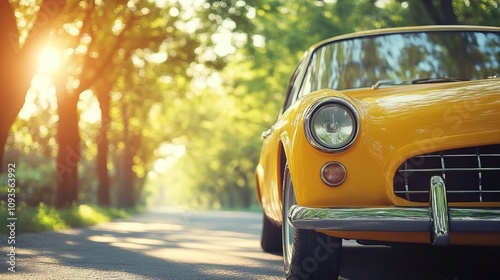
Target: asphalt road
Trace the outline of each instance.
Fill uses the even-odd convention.
[[[152,212],[127,219],[85,228],[30,234],[22,234],[16,237],[16,273],[8,272],[9,264],[5,261],[0,264],[0,279],[232,279],[283,279],[282,256],[262,253],[259,243],[261,224],[261,214],[240,212],[189,212],[164,209],[157,209]],[[349,241],[344,243],[343,260],[341,272],[342,279],[477,279],[480,274],[483,279],[500,279],[495,271],[500,271],[500,254],[499,250],[475,251],[461,251],[448,254],[449,249],[413,247],[394,248],[375,246],[361,246]],[[7,260],[6,236],[1,236],[2,256]]]

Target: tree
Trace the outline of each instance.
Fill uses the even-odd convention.
[[[110,110],[111,104],[111,98],[110,93],[113,86],[116,75],[108,73],[107,78],[101,79],[94,87],[94,91],[98,100],[101,114],[101,126],[98,133],[96,141],[97,145],[97,150],[96,169],[98,176],[98,189],[97,194],[98,198],[97,201],[99,206],[110,206],[111,204],[110,192],[111,184],[108,171],[108,160],[109,148],[108,133],[111,122]],[[111,76],[111,80],[107,80],[110,78]]]
[[[30,17],[35,18],[32,28],[28,30],[25,26],[18,28],[15,13],[15,9],[23,8],[18,5],[14,8],[7,0],[0,0],[0,10],[4,14],[0,18],[0,37],[3,38],[0,42],[1,55],[0,88],[1,86],[0,97],[1,103],[5,104],[0,112],[0,162],[2,161],[6,143],[10,129],[24,103],[25,97],[30,85],[31,80],[36,71],[37,67],[36,63],[39,50],[45,43],[54,25],[57,21],[59,16],[65,8],[66,0],[44,0],[40,6],[39,12],[35,13],[33,8],[25,8],[29,23]]]
[[[92,1],[81,8],[80,3],[76,2],[73,11],[65,16],[68,25],[73,25],[74,30],[78,31],[77,35],[73,36],[63,28],[59,29],[58,38],[63,51],[75,49],[70,58],[66,58],[65,71],[54,78],[56,87],[59,119],[58,125],[57,140],[59,147],[56,161],[57,167],[56,171],[58,182],[56,204],[58,208],[69,206],[78,200],[78,164],[81,158],[79,127],[79,114],[77,109],[80,93],[89,88],[104,74],[124,39],[127,28],[131,28],[134,17],[133,13],[126,18],[116,18],[113,13],[129,9],[123,5],[103,4],[97,5]],[[97,24],[95,20],[107,27],[113,33],[113,26],[119,25],[111,36],[104,34],[96,28]],[[78,47],[87,51],[77,52]],[[82,25],[79,31],[77,25]]]
[[[86,47],[86,51],[81,54],[73,53],[71,61],[76,63],[71,66],[70,75],[64,79],[62,84],[67,85],[70,80],[78,80],[78,86],[68,89],[63,86],[58,88],[60,104],[60,122],[58,166],[58,172],[60,179],[57,207],[61,207],[74,203],[77,199],[77,184],[78,172],[77,167],[80,155],[79,150],[78,121],[77,104],[79,95],[82,91],[93,87],[98,81],[99,85],[96,91],[102,114],[102,124],[98,141],[98,174],[100,179],[99,188],[99,202],[104,205],[109,204],[109,181],[106,168],[107,164],[107,142],[106,137],[109,124],[109,97],[110,91],[120,76],[133,76],[130,70],[141,71],[130,67],[130,60],[134,55],[136,50],[142,50],[147,49],[154,53],[166,39],[169,42],[182,39],[175,25],[178,19],[167,12],[175,7],[159,7],[153,2],[139,2],[131,6],[130,2],[126,4],[111,2],[96,4],[91,3],[81,15],[80,46]],[[176,57],[186,57],[191,60],[193,55],[186,55],[191,49],[179,49],[169,46],[171,52],[170,61],[175,64]],[[135,150],[126,145],[125,158],[124,164],[131,168]],[[124,123],[128,124],[128,119],[134,116],[129,114],[130,108],[125,102],[122,107],[123,111],[122,118]],[[125,143],[129,144],[128,126],[124,125]],[[126,185],[133,183],[126,171],[127,179],[122,181]],[[139,91],[134,92],[126,91],[131,95],[138,94]],[[172,46],[185,46],[176,42]],[[128,199],[127,206],[133,205]],[[72,36],[65,34],[63,39]],[[105,73],[114,78],[105,77]],[[126,190],[123,195],[130,194]]]

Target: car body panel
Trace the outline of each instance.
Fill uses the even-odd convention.
[[[413,202],[397,197],[393,191],[393,180],[397,169],[406,160],[417,155],[456,148],[500,144],[500,79],[491,79],[433,84],[404,85],[379,88],[364,88],[343,90],[323,89],[303,96],[284,110],[263,141],[260,159],[256,169],[256,177],[259,200],[267,216],[278,224],[282,223],[281,193],[283,168],[285,160],[289,167],[298,206],[329,208],[342,207],[426,207],[430,203]],[[357,139],[346,151],[335,153],[325,153],[313,147],[306,138],[304,131],[304,117],[308,109],[315,101],[333,96],[348,100],[356,108],[359,115],[359,131]],[[425,243],[429,242],[429,233],[407,233],[403,236],[397,232],[321,231],[333,236],[354,239]],[[341,162],[347,170],[347,177],[340,186],[330,187],[321,180],[320,171],[323,165],[331,161]],[[491,244],[494,240],[499,246],[500,234],[468,233],[451,234],[451,244],[473,244],[480,245]],[[371,36],[382,31],[375,31],[337,37],[317,44],[304,54],[306,61],[316,47],[335,40],[344,40],[358,36]],[[500,207],[500,202],[460,203],[449,203],[454,207]],[[387,29],[385,33],[426,30],[430,27]],[[433,29],[451,30],[458,27],[442,26]],[[478,27],[459,27],[478,31]]]

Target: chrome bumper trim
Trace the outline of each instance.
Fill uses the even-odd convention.
[[[444,246],[449,244],[449,223],[448,208],[446,194],[446,190],[444,180],[439,176],[432,176],[430,182],[430,202],[431,222],[431,243],[435,245],[440,245]]]
[[[443,178],[434,175],[431,179],[431,189],[430,204],[429,208],[415,207],[358,208],[312,208],[295,205],[288,210],[288,222],[295,228],[301,229],[347,231],[409,232],[430,232],[432,244],[441,246],[449,244],[449,232],[489,233],[500,233],[500,209],[458,208],[448,208],[446,200],[446,190]]]

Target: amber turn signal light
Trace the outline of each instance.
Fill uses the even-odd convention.
[[[326,184],[330,186],[337,186],[343,183],[345,180],[347,172],[346,169],[341,163],[337,162],[328,162],[322,167],[321,172],[321,178],[325,184]]]

